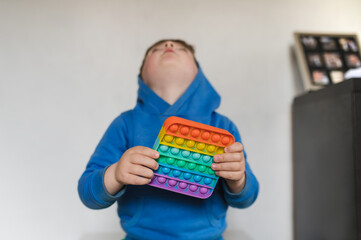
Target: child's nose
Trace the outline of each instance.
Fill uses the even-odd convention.
[[[166,48],[170,47],[173,48],[174,46],[173,42],[165,42],[165,46]]]

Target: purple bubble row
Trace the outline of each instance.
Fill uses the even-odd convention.
[[[208,188],[189,182],[185,181],[181,181],[177,179],[166,177],[162,175],[155,174],[155,175],[150,184],[149,182],[149,185],[155,186],[161,188],[180,193],[200,198],[205,198],[211,195],[213,189]]]

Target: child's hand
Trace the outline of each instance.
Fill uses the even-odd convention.
[[[227,184],[231,191],[231,192],[236,193],[240,192],[243,188],[245,184],[245,160],[243,152],[243,147],[241,143],[235,142],[229,146],[224,149],[226,153],[215,155],[213,159],[215,163],[212,164],[211,167],[219,177],[223,177],[226,181]]]
[[[159,153],[156,151],[147,147],[140,146],[136,146],[127,150],[122,156],[120,160],[116,163],[115,174],[115,178],[119,183],[137,185],[141,185],[148,184],[154,176],[153,170],[156,170],[158,167],[158,163],[153,159],[157,159],[159,157]]]
[[[153,159],[157,159],[159,157],[159,153],[151,148],[141,146],[137,146],[129,149],[124,153],[118,162],[110,166],[107,170],[104,177],[104,183],[107,190],[110,194],[114,194],[117,192],[125,185],[131,184],[132,185],[144,185],[150,182],[154,175],[153,170],[158,169],[158,163]]]

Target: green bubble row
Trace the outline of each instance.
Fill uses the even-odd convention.
[[[162,154],[158,159],[159,162],[162,163],[175,166],[185,170],[190,170],[196,172],[203,173],[201,174],[206,174],[211,176],[215,176],[215,174],[213,170],[209,167],[204,165],[195,163],[190,161],[187,161],[182,159],[178,159],[166,156],[162,156]]]

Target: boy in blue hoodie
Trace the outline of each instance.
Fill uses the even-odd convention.
[[[220,104],[220,97],[203,74],[202,70],[194,56],[194,47],[181,40],[161,40],[154,44],[147,50],[138,78],[139,89],[137,103],[134,109],[124,112],[112,122],[99,143],[79,181],[78,188],[79,195],[83,203],[88,207],[94,209],[100,209],[108,207],[117,201],[118,206],[118,214],[121,220],[121,226],[127,235],[125,239],[132,240],[164,240],[182,239],[215,240],[222,239],[222,234],[226,227],[226,213],[228,206],[239,208],[245,208],[251,205],[257,198],[259,185],[249,166],[237,128],[229,119],[215,111]],[[160,156],[152,147],[164,120],[171,116],[176,116],[225,129],[235,136],[235,143],[225,148],[225,153],[214,156],[214,162],[211,167],[220,178],[211,196],[206,199],[200,199],[152,187],[147,185],[153,177],[153,171],[159,167],[156,159]]]

